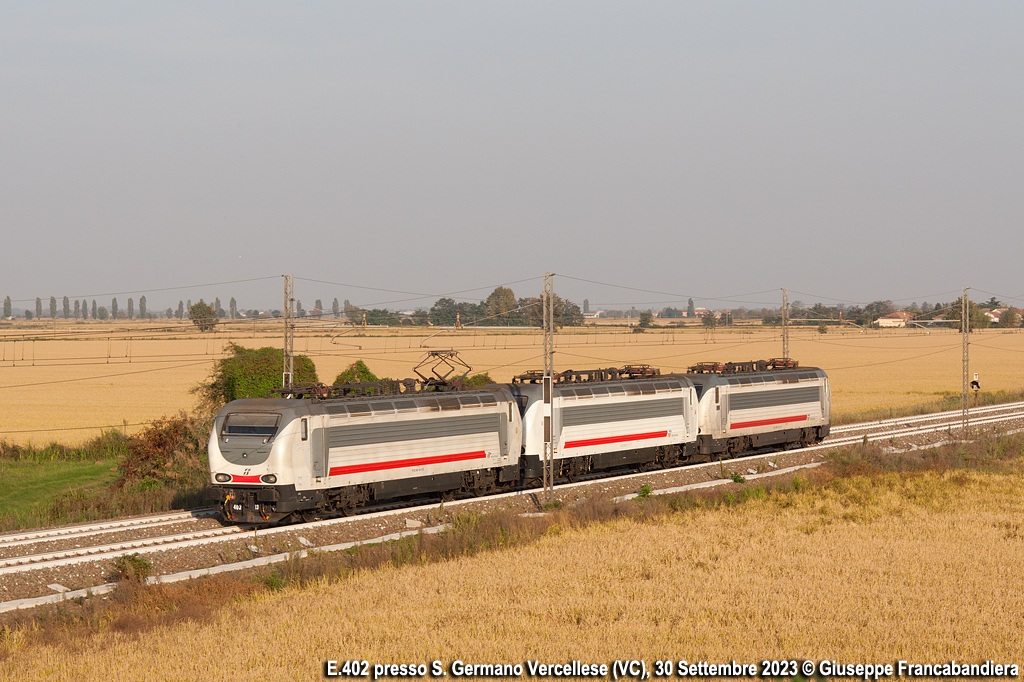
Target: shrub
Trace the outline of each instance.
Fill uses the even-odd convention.
[[[137,553],[123,555],[114,560],[114,570],[120,580],[139,583],[143,582],[152,573],[152,565],[149,560]]]
[[[480,373],[465,378],[462,382],[463,386],[471,388],[477,387],[481,387],[486,385],[495,383],[488,373]]]
[[[282,384],[283,350],[279,348],[267,347],[256,349],[245,348],[231,342],[225,349],[230,355],[216,362],[207,381],[193,389],[204,404],[201,408],[214,412],[228,402],[241,398],[255,398],[267,396]],[[314,363],[307,356],[295,355],[294,360],[294,371],[293,382],[298,383],[316,383],[318,379]]]
[[[344,370],[338,374],[333,383],[335,385],[347,383],[360,382],[375,382],[380,380],[367,366],[362,360],[357,360],[350,365]]]
[[[113,486],[118,489],[132,487],[142,492],[151,491],[162,486],[176,488],[204,486],[207,468],[206,450],[211,426],[210,420],[181,414],[156,420],[129,441],[127,454],[119,462],[120,476]]]

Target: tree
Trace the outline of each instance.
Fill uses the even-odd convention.
[[[323,311],[323,307],[321,299],[316,299],[314,305],[312,313],[313,317],[318,318],[322,317]]]
[[[116,297],[112,299],[110,311],[112,319],[117,319],[119,310],[117,301]]]
[[[55,319],[57,316],[57,303],[55,297],[51,296],[50,299],[49,310],[51,319]]]
[[[97,304],[95,300],[95,298],[92,302],[91,307],[91,316],[93,319],[97,319]]]
[[[428,316],[429,321],[434,325],[451,326],[455,324],[456,318],[456,304],[453,298],[443,297],[436,301],[429,311]]]
[[[84,320],[88,318],[88,304],[86,300],[82,298],[81,305],[81,311],[82,319]]]
[[[3,316],[5,319],[12,316],[12,303],[10,297],[6,296],[3,303]]]
[[[897,312],[897,308],[891,300],[877,300],[868,304],[854,316],[851,310],[851,317],[854,317],[858,325],[865,326],[886,315]]]
[[[229,302],[229,315],[231,319],[236,319],[238,315],[237,314],[237,304],[236,300],[233,296]]]
[[[96,317],[101,320],[105,320],[108,319],[109,313],[105,306],[100,306],[97,313]]]
[[[75,300],[74,305],[74,309],[73,316],[74,314],[74,319],[78,319],[80,315],[80,302],[79,300]]]
[[[163,316],[167,319],[171,319],[173,318],[175,313],[174,312],[172,308],[168,307],[165,311]]]
[[[1001,327],[1010,328],[1016,328],[1021,326],[1021,316],[1019,310],[1014,307],[1008,307],[1003,313],[1000,324]]]
[[[214,311],[217,313],[218,318],[223,317],[221,305],[219,297],[215,297],[215,300],[213,306]]]
[[[1002,303],[992,296],[988,301],[980,304],[981,309],[989,309],[989,310],[1002,307]]]
[[[705,327],[710,328],[715,328],[718,321],[713,311],[707,311],[702,317],[702,322]]]
[[[303,308],[301,300],[295,300],[296,308],[296,317],[302,317],[307,314]]]
[[[255,398],[270,395],[274,389],[281,387],[282,378],[283,352],[281,348],[266,347],[257,349],[245,348],[232,343],[225,348],[227,357],[216,361],[207,380],[194,389],[204,404],[202,408],[215,412],[226,403],[240,398],[251,397]],[[309,357],[296,354],[293,359],[294,370],[293,383],[314,383],[318,381],[315,365]]]
[[[144,295],[139,298],[139,318],[145,319],[147,314],[146,299]]]
[[[70,303],[68,297],[64,295],[63,300],[63,318],[68,319],[70,315]]]
[[[486,315],[492,319],[494,323],[507,326],[509,323],[510,316],[517,306],[517,302],[514,293],[510,288],[499,286],[493,290],[484,303]]]
[[[991,322],[984,310],[973,301],[969,301],[969,330],[972,332],[979,329],[984,329],[989,327]],[[960,322],[963,308],[963,298],[959,298],[950,305],[950,311],[947,318],[954,322],[954,328],[961,330]]]
[[[129,297],[127,304],[127,319],[134,319],[134,303],[133,298]]]
[[[179,303],[175,315],[178,320],[182,320],[184,317],[185,309],[183,301],[179,300]]]
[[[24,315],[27,321],[28,320],[32,320],[33,318],[33,313],[30,309],[25,309],[24,311]]]
[[[198,328],[202,332],[212,331],[218,322],[218,316],[213,307],[207,304],[201,299],[199,302],[191,306],[189,310],[189,317]]]
[[[37,297],[35,300],[35,316],[38,320],[42,318],[42,305],[41,298]]]
[[[582,312],[577,304],[561,298],[556,293],[553,298],[553,316],[556,327],[567,326],[578,326],[583,324]],[[543,327],[543,301],[541,297],[519,299],[519,307],[523,309],[524,323],[530,326]]]
[[[652,326],[653,320],[653,314],[648,311],[644,311],[640,313],[638,325],[641,328],[648,328]]]
[[[696,313],[693,299],[689,297],[687,307],[687,318],[691,319],[696,317]]]
[[[332,304],[332,312],[334,317],[337,318],[340,316],[340,308],[338,299],[335,297]]]

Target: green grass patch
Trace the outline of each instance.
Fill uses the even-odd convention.
[[[102,460],[87,462],[68,460],[35,461],[31,460],[0,460],[0,528],[6,530],[37,525],[46,521],[40,517],[45,517],[54,500],[65,493],[76,491],[87,494],[105,489],[118,477],[115,460]]]

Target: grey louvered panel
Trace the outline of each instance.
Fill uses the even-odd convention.
[[[820,385],[786,389],[762,391],[747,393],[731,393],[729,397],[729,407],[733,410],[752,409],[813,402],[818,402],[820,398]]]
[[[328,442],[331,449],[335,448],[444,437],[499,432],[499,413],[490,413],[477,415],[395,422],[391,421],[356,425],[335,426],[328,429]]]
[[[561,422],[563,427],[661,417],[674,416],[682,416],[684,412],[684,402],[682,396],[674,398],[632,402],[620,402],[603,405],[584,405],[563,409]]]

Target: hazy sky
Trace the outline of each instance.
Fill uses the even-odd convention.
[[[1024,39],[1024,4],[1017,2],[523,2],[31,2],[0,3],[0,296],[120,298],[148,290],[266,277],[263,281],[146,294],[151,310],[188,298],[237,297],[241,307],[280,306],[280,275],[427,294],[428,298],[386,306],[429,305],[438,294],[478,288],[463,295],[479,301],[495,284],[533,278],[511,287],[520,295],[536,295],[544,271],[669,294],[652,294],[556,278],[556,293],[593,306],[678,304],[684,295],[710,307],[779,305],[781,287],[791,288],[791,300],[860,303],[887,297],[903,303],[954,299],[962,286],[1024,306]],[[384,305],[410,296],[298,280],[295,294],[310,308],[315,297]]]

